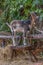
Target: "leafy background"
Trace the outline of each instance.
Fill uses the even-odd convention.
[[[10,30],[6,25],[5,23],[8,22],[10,23],[12,20],[16,19],[25,20],[23,19],[28,19],[30,17],[30,13],[34,11],[35,12],[40,16],[40,21],[42,21],[43,19],[43,0],[0,0],[0,31],[10,31]],[[20,11],[23,7],[23,12],[21,13]],[[21,9],[21,7],[22,7],[22,8]]]

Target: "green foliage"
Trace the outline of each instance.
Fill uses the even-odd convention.
[[[9,31],[9,30],[5,24],[6,22],[10,22],[9,23],[13,20],[16,19],[25,20],[23,19],[28,19],[29,16],[32,11],[33,11],[37,12],[40,16],[40,20],[42,20],[43,18],[43,11],[41,7],[42,4],[43,6],[43,0],[0,0],[0,10],[2,10],[2,14],[0,16],[0,30],[5,30]],[[20,13],[20,10],[22,6],[23,8],[23,13]],[[21,15],[20,16],[20,14],[21,14]]]

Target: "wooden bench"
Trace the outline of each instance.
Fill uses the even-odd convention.
[[[35,55],[33,49],[32,51],[32,46],[30,45],[21,45],[19,46],[10,46],[11,50],[12,50],[11,59],[13,58],[15,52],[15,58],[17,55],[16,51],[19,50],[23,50],[21,51],[25,50],[29,50],[28,51],[32,60],[33,62],[35,58],[35,61],[38,61],[37,57]],[[31,56],[35,57],[34,58],[33,60]]]
[[[40,51],[42,49],[40,48],[33,49],[32,45],[30,44],[26,45],[22,45],[18,46],[11,46],[12,54],[11,58],[13,58],[13,55],[15,51],[15,56],[17,56],[16,51],[16,50],[20,50],[27,49],[29,51],[30,55],[32,55],[35,59],[37,62],[38,58],[36,57],[36,53]],[[39,39],[43,39],[43,34],[34,34],[36,35],[31,35],[27,38],[36,39],[36,40]]]

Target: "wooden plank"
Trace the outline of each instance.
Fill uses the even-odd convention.
[[[32,35],[32,34],[28,36],[28,38],[37,39],[43,39],[43,34],[36,34]]]
[[[28,38],[37,39],[43,39],[43,34],[36,34],[32,35],[32,34],[28,36]],[[12,36],[13,35],[0,35],[0,38],[4,39],[3,38],[5,39],[10,38],[11,40]],[[17,38],[19,37],[20,38],[19,34],[18,36],[14,37]]]
[[[1,30],[0,35],[11,35],[11,33],[9,32],[2,31]]]

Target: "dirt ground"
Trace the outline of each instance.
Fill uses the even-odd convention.
[[[43,62],[32,62],[28,60],[21,60],[9,61],[4,61],[0,60],[0,65],[43,65]]]
[[[32,62],[30,58],[28,57],[26,57],[22,56],[24,57],[20,56],[22,57],[17,57],[16,59],[16,57],[12,60],[0,60],[0,65],[43,65],[43,59],[40,59],[36,62]]]

